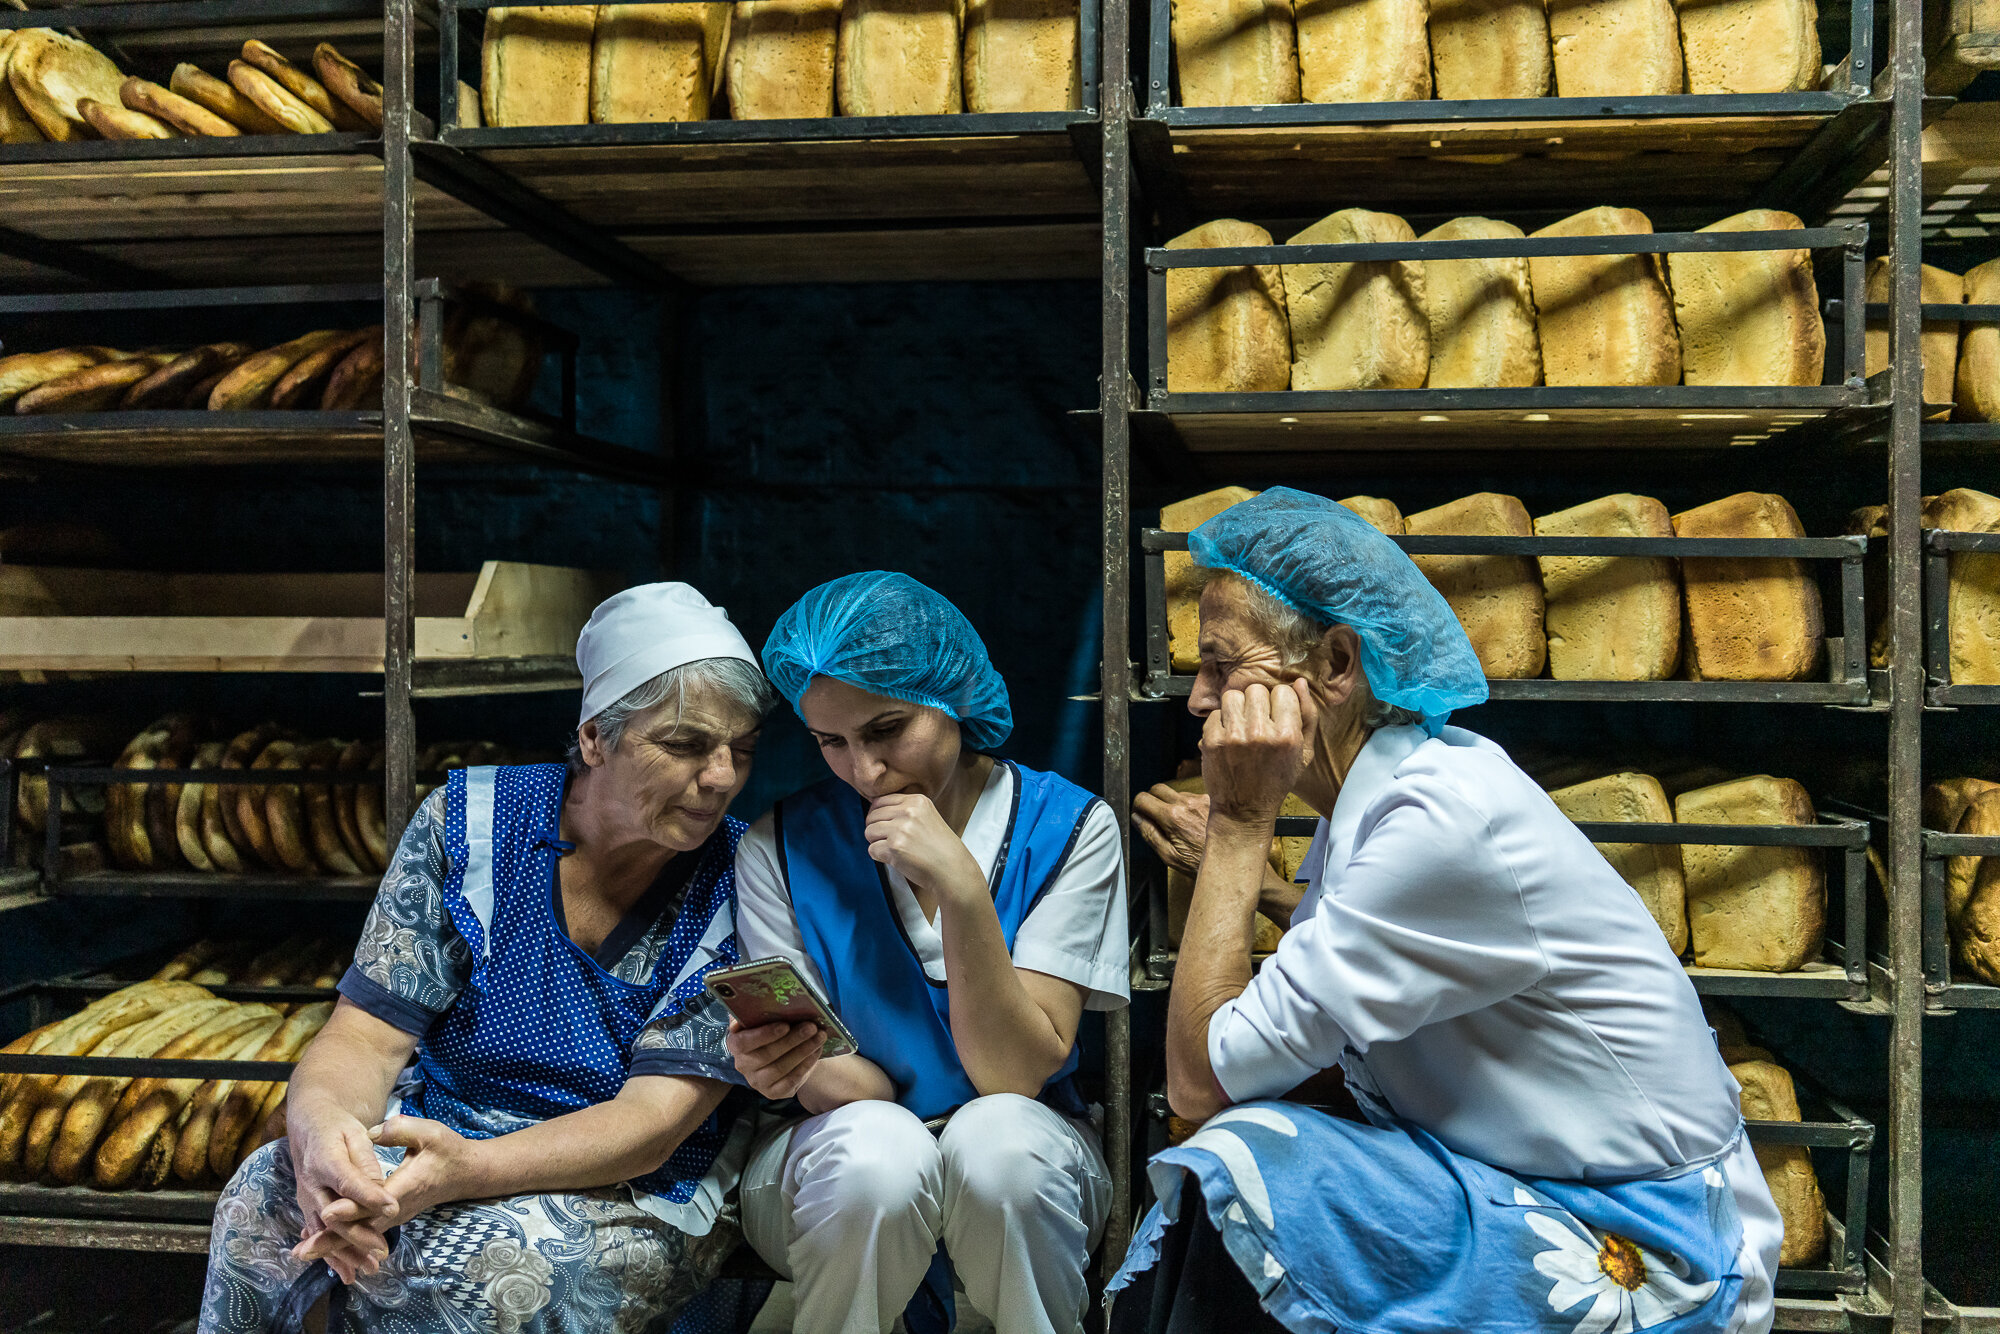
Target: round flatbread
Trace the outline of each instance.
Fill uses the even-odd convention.
[[[379,130],[383,122],[382,86],[357,65],[338,52],[331,44],[322,42],[313,51],[314,70],[321,82],[339,105],[347,109],[368,128]]]
[[[319,330],[275,347],[266,349],[247,358],[218,382],[207,401],[210,410],[246,410],[267,406],[269,392],[287,372],[315,351],[349,337],[348,331]]]
[[[328,381],[320,403],[321,410],[352,411],[379,405],[385,363],[384,344],[379,325],[375,337],[360,344],[335,368]]]
[[[257,135],[290,133],[285,126],[262,111],[232,85],[189,63],[182,63],[176,67],[170,79],[170,91],[195,103],[238,128],[245,134]]]
[[[334,129],[332,123],[286,89],[266,72],[238,59],[228,66],[228,81],[262,112],[289,132],[302,134],[329,133]]]
[[[109,140],[163,140],[181,137],[173,127],[155,117],[116,103],[109,104],[85,97],[77,105],[85,120],[102,138]]]
[[[23,394],[43,384],[114,358],[105,356],[106,348],[61,348],[53,351],[20,353],[0,358],[0,409],[9,406]]]
[[[129,388],[120,403],[123,409],[168,409],[179,408],[193,386],[212,376],[217,376],[240,363],[251,351],[250,345],[238,343],[218,343],[196,348],[184,353]]]
[[[37,143],[45,141],[45,137],[13,92],[7,71],[12,46],[19,30],[0,31],[0,143]]]
[[[188,135],[200,137],[235,137],[243,133],[235,124],[198,103],[148,80],[132,77],[121,86],[121,99],[127,108],[154,117]]]
[[[317,403],[333,370],[357,346],[371,338],[380,341],[382,330],[380,325],[367,329],[356,330],[311,352],[291,367],[270,390],[268,406],[274,409],[288,409]]]
[[[38,386],[16,400],[15,411],[22,415],[95,412],[114,406],[131,387],[174,359],[171,353],[155,353],[92,366]]]
[[[370,128],[347,107],[332,97],[327,88],[309,73],[263,42],[252,39],[245,42],[242,52],[243,60],[270,76],[295,97],[328,121],[335,130],[363,130]]]
[[[119,92],[124,76],[112,61],[87,43],[48,28],[20,29],[8,52],[7,73],[12,92],[43,135],[51,141],[69,142],[96,137],[78,104],[87,98],[112,106],[121,106]]]

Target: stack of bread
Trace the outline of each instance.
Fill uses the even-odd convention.
[[[231,341],[129,352],[102,346],[74,346],[0,357],[0,409],[28,415],[128,410],[203,409],[221,411],[308,409],[351,411],[380,406],[384,361],[383,329],[380,324],[358,329],[320,329],[260,350],[251,342]],[[533,311],[526,295],[497,285],[480,285],[477,302],[450,302],[444,319],[442,373],[448,392],[510,411],[520,408],[532,392],[545,352],[541,336],[530,326],[507,317],[505,310]]]
[[[1777,250],[1638,255],[1518,257],[1311,263],[1168,270],[1168,389],[1174,393],[1554,386],[1810,386],[1822,381],[1825,341],[1809,250]],[[1520,227],[1479,216],[1454,219],[1419,238],[1400,216],[1347,208],[1288,238],[1286,245],[1521,239]],[[1651,234],[1651,222],[1639,211],[1601,206],[1533,232],[1537,238]],[[1251,223],[1224,218],[1167,241],[1169,250],[1272,245],[1270,233]],[[1803,227],[1796,215],[1759,208],[1723,219],[1703,231],[1791,231]],[[2000,331],[1994,331],[1994,363],[2000,369]]]
[[[1171,27],[1181,106],[1234,106],[1305,102],[1323,103],[1528,98],[1554,94],[1565,98],[1727,93],[1777,93],[1817,89],[1823,80],[1815,0],[1548,0],[1323,0],[1173,0]]]
[[[1954,684],[2000,685],[2000,555],[1975,552],[1953,552],[1947,557],[1948,601],[1945,611],[1948,639],[1950,679]],[[1960,488],[1921,498],[1922,529],[1971,533],[2000,533],[2000,497],[1968,488]],[[1871,611],[1871,663],[1877,667],[1888,667],[1891,657],[1886,614],[1886,561],[1872,561],[1869,567],[1868,605]],[[1888,539],[1891,529],[1887,507],[1874,504],[1853,511],[1847,531],[1877,539]]]
[[[739,3],[500,8],[487,11],[479,104],[485,125],[510,126],[689,121],[725,115],[735,119],[779,119],[1065,110],[1080,104],[1078,0],[743,0]]]
[[[1955,961],[1980,982],[2000,987],[2000,857],[1950,857],[1946,871],[1946,926]],[[1969,777],[1942,780],[1928,785],[1923,796],[1925,827],[1942,832],[1985,837],[2000,835],[2000,783]]]
[[[0,1078],[0,1175],[17,1180],[118,1189],[211,1185],[227,1179],[246,1154],[281,1131],[285,1082],[95,1076],[13,1075]],[[208,1060],[295,1061],[333,1011],[332,1001],[301,1006],[284,1015],[272,1005],[221,1000],[197,983],[161,976],[104,996],[76,1015],[32,1031],[2,1049],[9,1054]]]
[[[1807,1147],[1800,1145],[1753,1143],[1753,1149],[1784,1226],[1778,1264],[1787,1269],[1813,1265],[1824,1259],[1828,1245],[1827,1206]],[[1741,1088],[1740,1107],[1745,1120],[1800,1123],[1803,1119],[1792,1075],[1764,1047],[1752,1045],[1739,1018],[1722,1007],[1711,1007],[1707,1013],[1722,1056]]]
[[[241,59],[230,62],[225,81],[184,62],[173,71],[167,87],[140,77],[126,77],[112,60],[83,41],[51,29],[33,28],[0,33],[0,143],[101,139],[139,140],[380,130],[382,123],[382,86],[327,42],[312,50],[310,73],[261,40],[245,41]]]
[[[1195,877],[1169,866],[1167,880],[1168,942],[1177,949],[1180,945],[1193,894]],[[1273,838],[1268,857],[1269,866],[1279,878],[1288,883],[1299,880],[1311,837],[1280,836]],[[1260,912],[1255,918],[1256,928],[1252,949],[1255,954],[1274,951],[1285,929]],[[1205,784],[1195,762],[1182,765],[1183,774],[1166,785],[1178,793],[1205,794]],[[1296,794],[1287,795],[1280,812],[1282,817],[1312,817],[1315,813]]]
[[[38,717],[24,712],[0,711],[0,756],[24,762],[22,772],[18,775],[13,816],[18,826],[15,847],[16,865],[29,865],[40,852],[48,821],[49,786],[37,769],[44,764],[78,765],[108,759],[118,752],[118,733],[103,719],[80,716]],[[93,825],[104,811],[104,794],[100,788],[64,788],[61,812],[66,823],[81,820]]]
[[[1623,680],[1664,680],[1679,671],[1696,680],[1796,680],[1811,676],[1822,658],[1824,629],[1819,589],[1802,561],[1784,558],[1417,556],[1412,559],[1451,604],[1490,679]],[[1358,496],[1341,501],[1388,535],[1787,538],[1806,535],[1794,512],[1781,496],[1746,492],[1671,516],[1657,499],[1621,493],[1532,519],[1517,497],[1483,492],[1407,516],[1385,498]],[[1186,553],[1167,553],[1167,626],[1174,671],[1197,670],[1199,576]],[[1162,508],[1162,528],[1186,532],[1255,492],[1230,486]]]

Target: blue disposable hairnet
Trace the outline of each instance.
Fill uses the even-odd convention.
[[[762,650],[766,675],[796,710],[814,676],[827,676],[875,694],[939,709],[959,721],[967,744],[974,750],[989,751],[1004,742],[1014,728],[1008,692],[974,627],[952,603],[909,575],[872,570],[845,576],[814,588],[780,616]]]
[[[1350,625],[1359,635],[1361,664],[1375,699],[1420,713],[1426,731],[1435,736],[1453,709],[1484,703],[1489,693],[1481,664],[1452,608],[1395,543],[1350,509],[1332,500],[1282,486],[1226,509],[1189,533],[1189,550],[1196,565],[1236,573],[1294,609],[1321,621]]]

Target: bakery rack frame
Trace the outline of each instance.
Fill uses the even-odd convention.
[[[1926,829],[1923,833],[1924,857],[1921,888],[1924,919],[1923,970],[1927,1007],[1939,1013],[1965,1009],[2000,1009],[2000,987],[1964,977],[1954,961],[1946,914],[1946,886],[1949,858],[2000,856],[2000,836],[1963,835]]]
[[[1858,535],[1815,539],[1706,539],[1676,538],[1411,536],[1389,539],[1410,555],[1547,557],[1596,556],[1699,558],[1780,558],[1839,561],[1839,632],[1825,640],[1826,681],[1584,681],[1541,679],[1488,679],[1489,697],[1494,700],[1584,700],[1638,702],[1798,703],[1861,706],[1870,703],[1866,648],[1863,564],[1869,539]],[[1168,633],[1165,552],[1187,550],[1187,534],[1147,528],[1137,535],[1145,566],[1145,677],[1137,684],[1137,698],[1155,700],[1187,696],[1194,678],[1173,673]]]
[[[1953,553],[2000,554],[2000,534],[1928,530],[1924,531],[1925,641],[1927,672],[1926,704],[1938,708],[2000,704],[2000,684],[1955,683],[1951,678],[1950,565]],[[1978,423],[1977,427],[1990,429],[2000,424]],[[2000,443],[2000,430],[1991,437]]]

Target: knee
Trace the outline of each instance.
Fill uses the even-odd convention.
[[[849,1105],[826,1115],[825,1125],[813,1134],[815,1143],[799,1166],[801,1179],[812,1177],[828,1191],[839,1211],[878,1215],[903,1211],[935,1195],[939,1185],[940,1160],[937,1142],[914,1115],[895,1103],[871,1101]]]
[[[1041,1103],[1017,1094],[998,1094],[977,1098],[955,1113],[939,1141],[952,1190],[992,1204],[1012,1204],[1045,1197],[1052,1185],[1073,1182],[1074,1146],[1056,1114]]]

